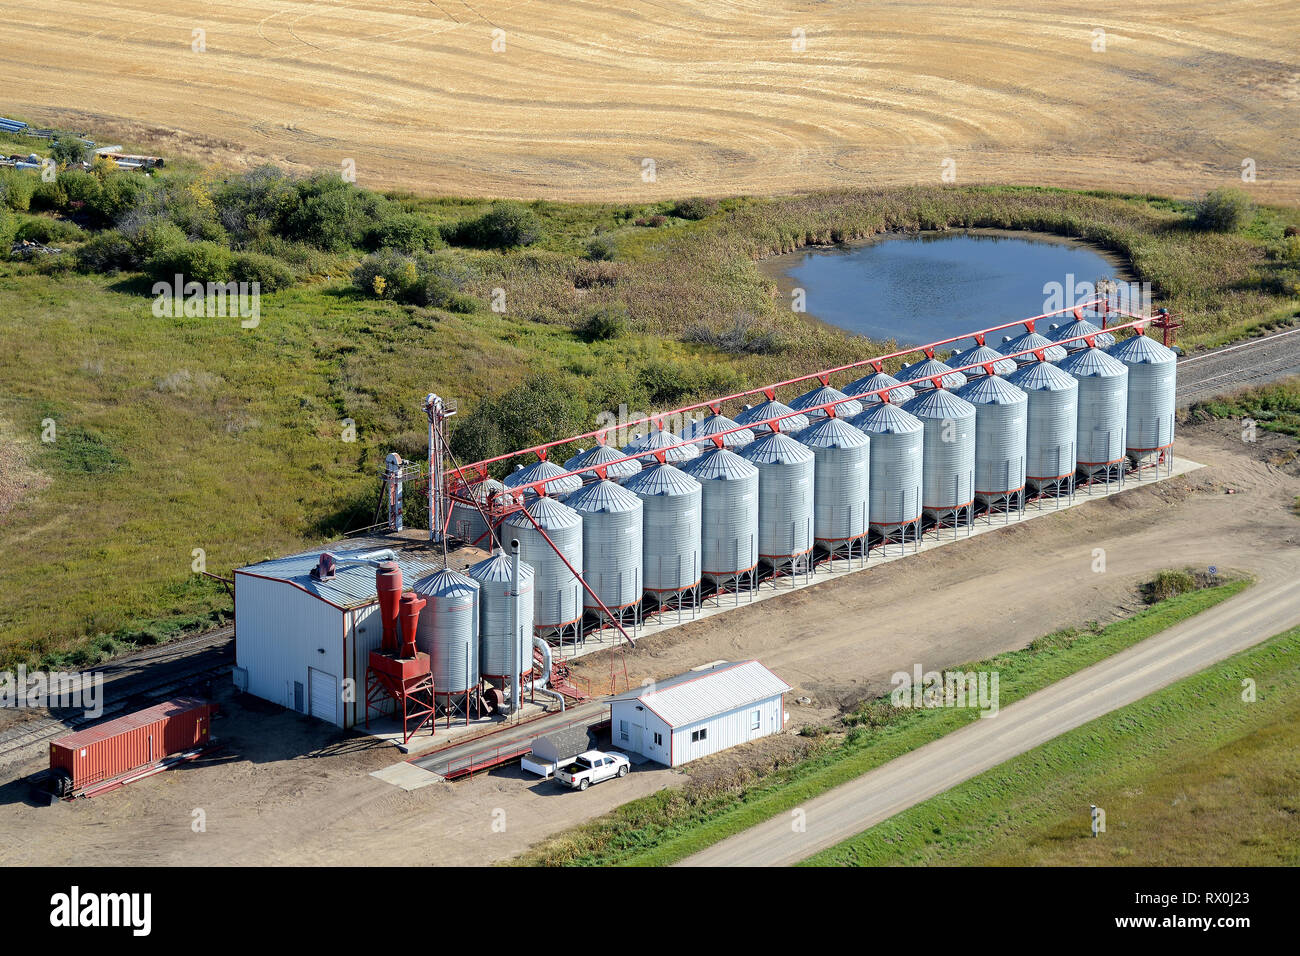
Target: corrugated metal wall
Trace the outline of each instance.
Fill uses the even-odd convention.
[[[745,706],[697,723],[677,728],[673,731],[672,746],[673,767],[750,741],[780,732],[783,726],[782,697],[778,695],[755,704]],[[692,743],[693,732],[707,727],[707,739]],[[753,711],[759,711],[759,728],[753,729]]]

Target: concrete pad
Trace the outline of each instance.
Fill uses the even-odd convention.
[[[403,762],[375,771],[371,772],[370,776],[374,777],[408,792],[420,789],[443,779],[436,774],[410,763]]]

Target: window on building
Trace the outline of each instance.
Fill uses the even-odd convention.
[[[661,747],[663,742],[662,739],[662,734],[656,731],[653,736],[655,745]]]
[[[629,740],[629,725],[627,720],[620,720],[620,739],[624,741]]]
[[[761,728],[761,710],[756,710],[752,711],[751,720],[751,730],[757,730]]]
[[[697,743],[707,739],[707,728],[702,728],[692,732],[691,739],[692,743]]]

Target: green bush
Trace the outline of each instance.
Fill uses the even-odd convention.
[[[187,281],[226,283],[236,278],[234,257],[227,247],[208,241],[198,241],[166,246],[149,258],[144,264],[144,272],[154,281],[172,281],[177,274]]]
[[[592,238],[586,245],[585,258],[592,261],[612,261],[617,255],[617,246],[612,236],[601,234]]]
[[[473,312],[477,305],[475,301],[460,290],[468,279],[465,270],[455,261],[436,254],[423,254],[413,257],[391,249],[383,249],[364,258],[353,273],[353,282],[357,289],[367,295],[416,305],[440,308],[459,313]]]
[[[319,173],[296,184],[297,203],[287,214],[282,231],[285,238],[306,243],[328,251],[339,252],[361,247],[374,221],[384,218],[387,202],[383,198],[342,180],[338,174]]]
[[[1198,588],[1198,584],[1194,575],[1186,570],[1161,570],[1149,584],[1147,588],[1147,600],[1152,604]]]
[[[689,220],[701,220],[717,212],[719,207],[718,202],[712,199],[698,198],[691,198],[676,203],[672,210],[672,215]]]
[[[542,234],[541,223],[531,210],[517,203],[500,202],[495,204],[481,216],[462,224],[452,232],[457,243],[486,249],[507,249],[530,245],[538,241]]]
[[[626,305],[622,303],[613,303],[597,309],[590,313],[582,323],[580,329],[583,338],[590,342],[611,340],[619,338],[626,334],[629,323],[629,314]]]
[[[22,212],[29,210],[32,196],[38,181],[37,176],[27,171],[0,167],[0,204],[13,211]]]
[[[84,232],[73,223],[46,217],[31,217],[19,225],[15,234],[15,239],[48,244],[75,242],[84,236]]]
[[[98,177],[89,172],[79,169],[65,169],[58,174],[57,180],[67,198],[64,209],[82,209],[97,199],[102,189],[102,184]]]
[[[355,287],[365,295],[399,301],[406,301],[419,281],[419,271],[413,258],[395,250],[385,249],[364,257],[354,271],[352,277]]]
[[[435,250],[444,244],[437,226],[424,217],[412,213],[401,212],[387,216],[367,233],[366,244],[371,249],[390,248],[407,254]]]
[[[1200,229],[1219,232],[1234,232],[1243,227],[1253,214],[1253,204],[1247,195],[1241,190],[1228,188],[1220,188],[1207,193],[1193,204],[1194,223]]]
[[[220,222],[236,241],[246,244],[258,242],[283,231],[290,216],[299,206],[300,194],[293,179],[273,164],[265,164],[226,182],[214,192],[213,199]]]
[[[54,182],[38,181],[31,194],[29,208],[33,211],[58,211],[64,208],[68,200],[67,192],[57,178]]]
[[[232,273],[235,280],[239,281],[259,283],[261,292],[272,292],[289,287],[295,280],[295,275],[288,265],[276,258],[266,255],[250,252],[235,252],[232,258]]]
[[[136,172],[110,171],[104,177],[98,191],[93,197],[86,200],[85,211],[95,226],[104,227],[118,222],[137,202],[140,196],[148,187],[149,181]]]
[[[227,233],[218,218],[216,206],[203,183],[189,177],[176,177],[159,181],[149,180],[147,186],[135,194],[133,204],[117,218],[116,223],[127,235],[133,235],[153,222],[171,223],[181,230],[187,240],[219,243],[227,241]]]
[[[62,136],[52,141],[50,148],[50,157],[61,166],[67,166],[82,163],[87,148],[77,138],[69,136]]]
[[[88,272],[109,273],[138,268],[139,262],[134,245],[126,237],[116,230],[105,230],[93,236],[76,250],[76,260],[78,268]]]

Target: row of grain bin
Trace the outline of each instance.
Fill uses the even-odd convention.
[[[808,568],[813,550],[849,555],[871,535],[889,541],[919,533],[923,524],[967,524],[977,507],[1009,511],[1022,504],[1025,490],[1052,493],[1070,485],[1075,474],[1088,476],[1168,449],[1173,435],[1174,353],[1142,335],[1101,347],[1066,348],[1030,331],[995,349],[980,343],[950,360],[976,366],[963,373],[930,356],[893,376],[875,371],[838,389],[825,384],[785,404],[772,397],[729,418],[718,413],[688,426],[678,437],[655,429],[635,438],[621,453],[601,445],[573,456],[564,468],[539,461],[504,480],[505,488],[546,480],[546,495],[525,498],[526,510],[507,515],[499,538],[520,540],[522,558],[534,568],[535,623],[542,632],[578,627],[585,613],[632,621],[646,595],[659,604],[708,582],[723,589],[738,585],[762,563],[782,572]],[[875,395],[841,402],[833,416],[814,406],[887,388],[888,402]],[[1094,334],[1088,327],[1072,322],[1071,334]],[[788,414],[775,432],[767,421]],[[1028,347],[1035,355],[1007,357]],[[574,575],[582,569],[589,592]],[[636,461],[612,464],[631,454]]]

